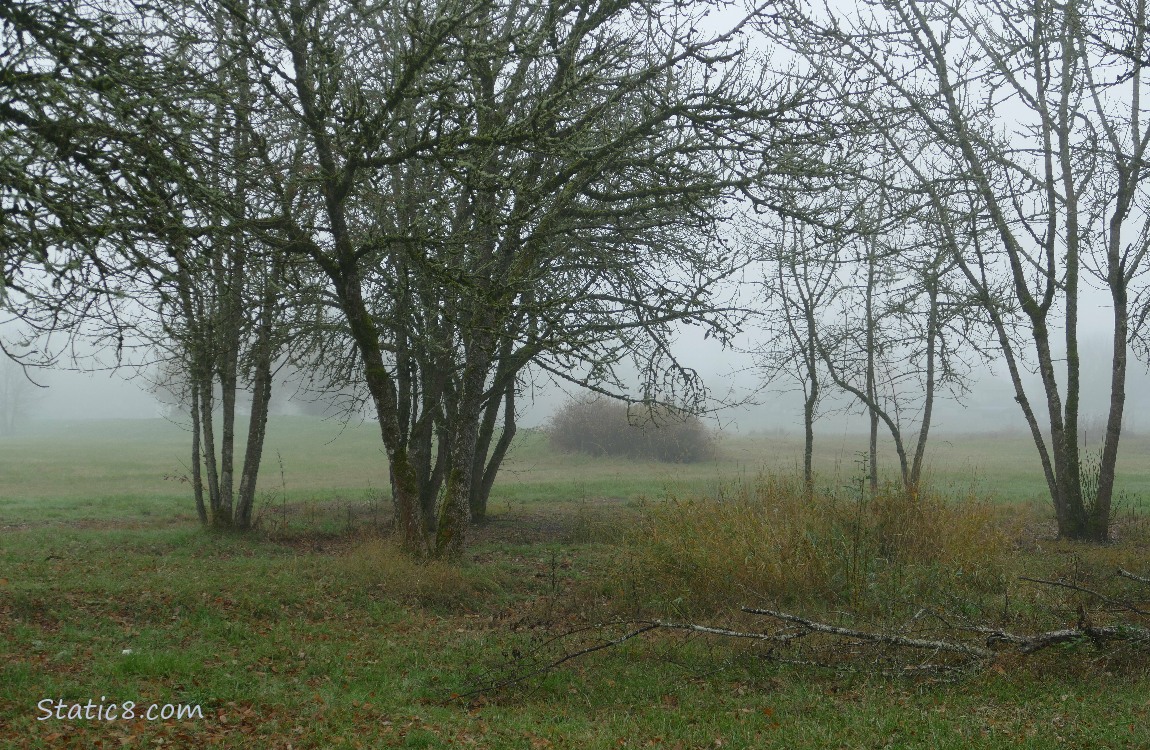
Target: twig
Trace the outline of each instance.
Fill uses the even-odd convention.
[[[659,628],[684,630],[729,637],[753,639],[786,643],[805,636],[804,632],[772,634],[744,632],[689,623],[679,623],[659,621],[654,621]]]
[[[1046,585],[1060,587],[1098,597],[1102,601],[1113,606],[1125,609],[1138,614],[1146,615],[1150,615],[1150,611],[1143,610],[1129,603],[1115,600],[1099,592],[1073,583],[1069,583],[1061,580],[1050,580],[1019,576],[1020,580]]]
[[[618,645],[637,636],[660,627],[659,623],[651,622],[616,639],[591,646],[563,656],[539,667],[520,674],[514,674],[503,680],[490,683],[467,692],[453,695],[455,699],[465,698],[493,690],[510,686],[547,672],[564,663],[595,652]]]

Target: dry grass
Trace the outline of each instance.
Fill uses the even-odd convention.
[[[370,538],[355,547],[337,561],[346,584],[376,592],[381,599],[389,599],[436,610],[456,612],[467,611],[481,605],[500,591],[501,586],[491,572],[480,568],[432,559],[417,560],[404,553],[392,538]]]
[[[681,615],[724,610],[754,599],[780,604],[844,605],[858,611],[889,607],[893,602],[935,600],[938,596],[990,590],[1001,586],[1010,546],[1000,520],[1001,511],[988,503],[972,498],[952,502],[928,493],[910,493],[889,485],[873,496],[859,500],[818,494],[808,501],[799,482],[767,474],[722,493],[723,498],[688,501],[670,499],[650,506],[629,541],[632,580],[648,599]]]

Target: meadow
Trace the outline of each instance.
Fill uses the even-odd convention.
[[[789,494],[800,446],[793,436],[724,437],[717,461],[687,466],[558,454],[537,431],[523,431],[492,496],[490,523],[476,530],[462,565],[417,563],[398,553],[382,531],[391,508],[376,428],[281,417],[271,423],[259,495],[260,531],[247,537],[203,531],[196,522],[186,475],[187,434],[163,419],[42,425],[21,439],[0,440],[0,747],[522,748],[851,748],[1146,747],[1150,742],[1150,662],[1132,645],[1070,644],[1025,658],[1011,653],[978,668],[939,661],[940,670],[908,670],[907,656],[826,640],[796,650],[690,632],[653,632],[525,676],[533,667],[626,634],[631,623],[658,618],[763,630],[770,624],[737,611],[740,604],[760,603],[871,629],[905,625],[928,610],[1028,630],[1064,626],[1101,600],[1020,581],[1020,577],[1073,580],[1098,590],[1110,585],[1116,566],[1150,575],[1150,537],[1142,503],[1150,501],[1150,438],[1126,439],[1118,484],[1125,492],[1114,544],[1097,548],[1054,541],[1037,464],[1025,434],[936,436],[928,477],[934,498],[917,525],[867,509],[860,487],[859,437],[826,438],[817,447],[821,516]],[[148,706],[197,708],[194,717],[124,718],[125,700],[142,715]],[[67,718],[69,707],[90,703],[89,718]]]

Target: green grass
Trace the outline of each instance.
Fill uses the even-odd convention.
[[[331,443],[339,427],[313,420],[281,420],[272,424],[263,493],[287,490],[289,504],[311,506],[314,518],[297,507],[288,528],[247,538],[204,532],[195,524],[187,485],[162,478],[180,471],[186,435],[163,421],[66,425],[0,444],[0,747],[448,748],[863,748],[1145,748],[1150,678],[1142,657],[1054,652],[942,681],[887,678],[847,658],[840,669],[802,667],[771,660],[760,646],[660,633],[568,662],[541,678],[460,701],[451,696],[474,689],[489,671],[572,627],[651,607],[626,583],[633,553],[626,539],[645,509],[636,499],[697,495],[757,474],[761,467],[794,468],[798,442],[766,437],[727,440],[720,461],[704,465],[672,466],[555,455],[537,434],[519,442],[493,497],[493,524],[478,533],[461,566],[416,565],[358,527],[345,529],[339,498],[359,500],[385,483],[377,436],[371,425],[350,428]],[[939,438],[932,482],[957,494],[973,486],[1004,500],[1025,501],[1041,495],[1041,480],[1023,438]],[[1100,549],[1052,542],[1037,532],[1015,557],[1016,571],[1042,576],[1103,575],[1119,563],[1147,572],[1145,548],[1135,541]],[[41,699],[102,703],[196,704],[204,719],[157,721],[37,721]],[[855,479],[854,438],[819,447],[825,486],[838,489]],[[1150,496],[1150,440],[1126,440],[1121,486]],[[547,647],[553,655],[589,642],[573,637]],[[1034,588],[1015,583],[1012,602]],[[729,621],[716,611],[709,623]]]
[[[158,419],[43,424],[27,437],[0,439],[0,519],[20,520],[176,517],[192,514],[188,485],[189,435],[176,424]],[[508,458],[492,496],[493,510],[515,504],[608,497],[627,499],[716,492],[723,483],[763,472],[795,472],[801,462],[801,440],[784,437],[728,437],[721,442],[719,460],[687,465],[557,454],[549,449],[543,433],[523,429]],[[264,499],[287,497],[288,502],[346,500],[359,501],[387,487],[387,474],[377,427],[370,423],[347,425],[301,417],[278,417],[270,422],[259,488]],[[928,455],[927,476],[933,487],[964,496],[970,490],[1007,502],[1044,502],[1045,488],[1033,443],[1022,433],[1005,435],[935,435]],[[824,489],[840,489],[857,481],[859,452],[866,447],[863,435],[824,437],[816,443],[816,470]],[[1127,436],[1122,445],[1118,489],[1150,503],[1150,436]],[[890,445],[884,445],[885,476],[893,476],[895,457]]]
[[[142,748],[162,739],[177,746],[292,747],[444,747],[470,742],[480,747],[810,747],[1140,747],[1148,706],[1145,680],[1135,674],[1076,674],[1054,662],[1004,673],[990,672],[953,684],[927,684],[765,663],[756,650],[695,639],[664,638],[640,641],[558,670],[544,680],[468,704],[450,701],[450,694],[467,689],[479,668],[501,658],[501,649],[538,640],[534,628],[513,621],[524,606],[538,615],[538,602],[549,594],[546,580],[511,573],[548,565],[546,550],[519,563],[466,563],[461,576],[482,593],[452,612],[394,601],[388,589],[349,574],[343,555],[304,552],[283,544],[176,531],[81,536],[86,544],[62,556],[30,554],[44,548],[46,531],[8,532],[3,558],[6,571],[0,712],[13,747],[92,747],[96,741]],[[44,697],[79,702],[198,703],[205,720],[157,722],[36,722],[36,703]],[[595,555],[568,547],[578,564],[563,572],[564,584],[594,573]]]

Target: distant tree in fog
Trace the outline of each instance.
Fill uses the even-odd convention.
[[[766,244],[764,251],[767,270],[762,286],[767,309],[763,318],[764,337],[754,350],[757,364],[768,384],[785,380],[797,382],[803,396],[804,450],[803,469],[804,483],[808,497],[813,497],[814,487],[813,459],[816,421],[826,375],[819,348],[819,332],[823,311],[832,304],[839,290],[837,282],[838,262],[829,249],[815,240],[815,231],[805,230],[803,222],[783,219],[775,242]]]
[[[18,362],[0,353],[0,437],[11,437],[18,434],[24,423],[31,414],[32,407],[43,395],[42,383],[33,382],[31,374]]]

